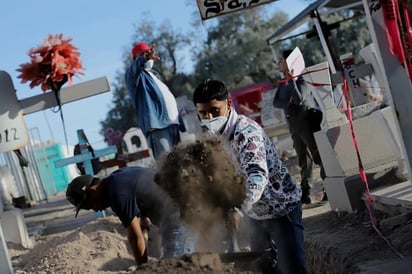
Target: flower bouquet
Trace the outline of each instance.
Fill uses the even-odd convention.
[[[64,121],[61,107],[60,92],[61,87],[67,82],[72,83],[72,77],[77,74],[84,75],[82,68],[82,63],[79,58],[80,54],[77,47],[73,46],[71,43],[72,38],[64,39],[62,34],[52,35],[50,33],[40,46],[30,49],[28,53],[30,59],[30,63],[21,64],[17,71],[22,73],[17,77],[21,79],[21,83],[25,83],[31,81],[30,88],[33,88],[40,85],[43,92],[49,90],[53,91],[56,99],[58,108],[56,112],[59,110],[64,129]],[[67,137],[65,132],[66,145],[67,143]]]
[[[45,92],[50,89],[56,92],[67,82],[71,83],[74,75],[79,74],[83,75],[82,67],[82,63],[79,58],[80,54],[77,47],[73,46],[71,43],[72,38],[64,39],[62,34],[53,35],[49,35],[40,46],[30,49],[28,53],[31,62],[29,63],[21,64],[19,69],[16,70],[22,73],[17,77],[21,79],[21,83],[25,83],[31,80],[30,88],[40,85],[43,92]]]

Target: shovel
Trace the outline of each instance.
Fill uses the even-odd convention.
[[[233,253],[240,252],[241,251],[239,247],[237,235],[236,230],[234,228],[230,228],[229,230],[230,236],[229,247],[228,251],[229,253]]]

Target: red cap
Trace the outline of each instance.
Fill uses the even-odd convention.
[[[145,52],[146,51],[150,49],[149,45],[145,44],[147,43],[141,42],[139,43],[138,43],[133,47],[132,51],[132,55],[133,57],[138,56],[139,56]]]

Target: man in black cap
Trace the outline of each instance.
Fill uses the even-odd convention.
[[[143,230],[148,230],[149,226],[148,217],[153,224],[158,226],[160,230],[162,246],[162,257],[175,257],[183,254],[183,232],[178,209],[167,194],[154,182],[155,171],[151,168],[137,167],[125,167],[115,171],[107,177],[102,179],[88,175],[82,175],[75,178],[68,186],[66,193],[66,197],[76,208],[76,218],[80,209],[100,211],[110,207],[119,218],[126,229],[127,238],[133,253],[137,265],[147,262],[147,248],[143,232]]]

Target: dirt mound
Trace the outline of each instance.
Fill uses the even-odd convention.
[[[197,229],[203,229],[211,224],[224,221],[226,214],[230,208],[241,205],[246,196],[246,190],[244,177],[238,171],[237,166],[232,158],[229,146],[224,140],[219,137],[209,136],[204,137],[192,143],[182,143],[175,147],[166,155],[158,161],[157,168],[157,173],[155,180],[172,198],[177,204],[180,209],[183,220]]]
[[[59,233],[59,235],[44,237],[41,242],[39,241],[33,249],[21,255],[14,256],[13,265],[16,274],[41,273],[151,273],[249,273],[246,271],[237,271],[233,264],[222,262],[218,254],[210,252],[187,254],[179,258],[167,259],[160,259],[153,257],[149,257],[149,263],[136,267],[135,262],[132,256],[125,236],[124,229],[117,217],[113,216],[100,218],[85,225],[80,228],[70,232]],[[10,250],[13,246],[9,244]]]
[[[109,217],[96,220],[74,231],[60,234],[46,239],[42,242],[37,244],[32,251],[20,257],[20,263],[25,263],[21,270],[15,272],[17,273],[88,273],[98,271],[102,273],[107,272],[118,272],[123,271],[134,265],[134,260],[128,248],[126,239],[123,233],[124,229],[116,217]]]

